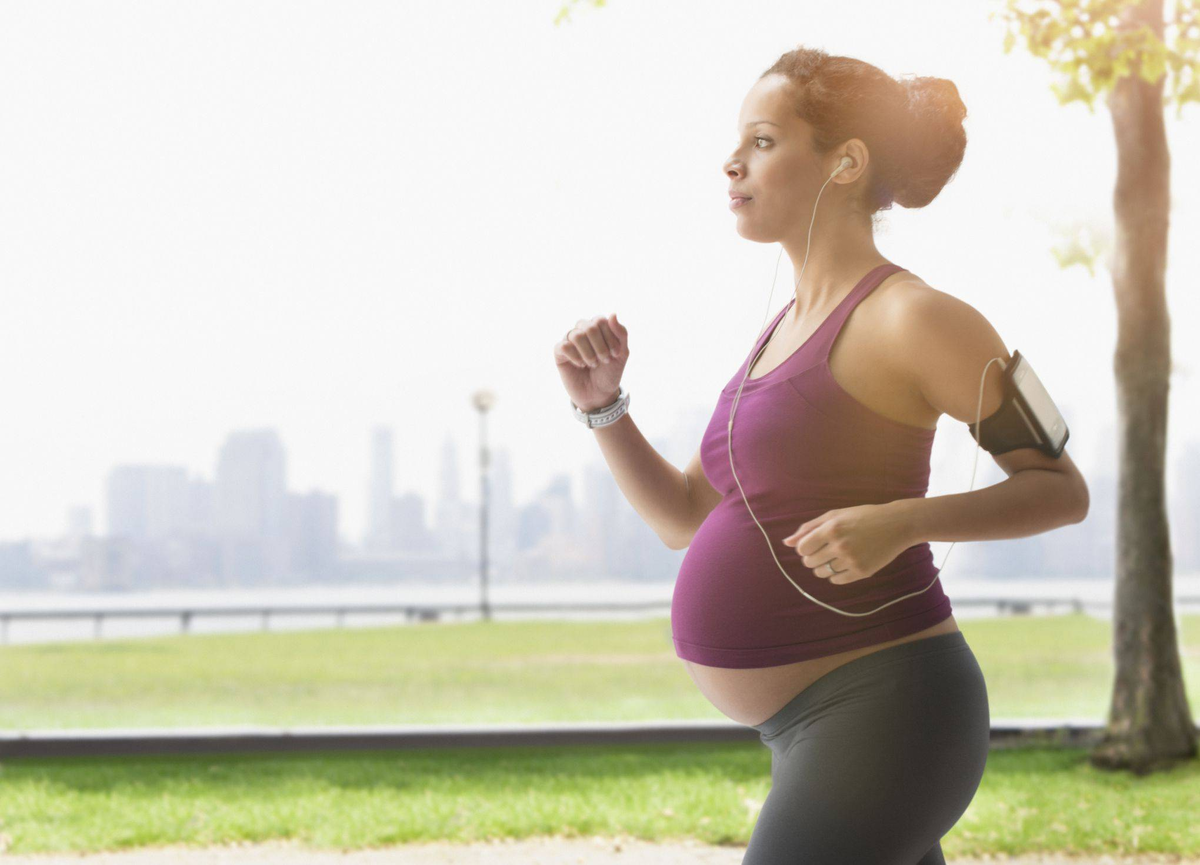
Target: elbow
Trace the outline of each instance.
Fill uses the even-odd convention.
[[[674,535],[668,538],[663,538],[665,545],[670,549],[674,551],[683,550],[690,546],[695,534],[695,527],[681,530]]]
[[[678,538],[668,542],[665,542],[667,547],[673,551],[677,551],[685,549],[690,546],[691,538]]]
[[[1090,505],[1090,498],[1087,484],[1082,474],[1072,466],[1057,472],[1054,478],[1056,510],[1065,514],[1065,524],[1080,524],[1087,516]]]
[[[1078,487],[1074,523],[1081,523],[1087,516],[1090,505],[1090,498],[1088,489],[1086,484],[1081,478]]]

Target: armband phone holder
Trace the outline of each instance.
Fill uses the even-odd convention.
[[[983,449],[994,455],[1025,447],[1037,448],[1055,460],[1060,457],[1070,433],[1063,417],[1028,361],[1018,349],[1004,369],[1002,381],[1004,396],[1000,408],[977,423],[967,424],[972,435]]]

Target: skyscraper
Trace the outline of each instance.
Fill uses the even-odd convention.
[[[226,578],[240,584],[276,583],[286,567],[286,469],[283,445],[276,431],[268,429],[234,431],[220,448],[215,476],[215,516],[216,530],[222,546],[223,571]]]
[[[391,523],[394,469],[393,460],[393,430],[385,426],[376,426],[372,431],[370,451],[368,517],[363,546],[368,550],[385,551],[392,548]]]

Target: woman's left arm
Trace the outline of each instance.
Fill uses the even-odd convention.
[[[927,541],[970,541],[1020,538],[1084,520],[1089,508],[1088,484],[1065,450],[1056,459],[1031,446],[992,456],[1009,477],[998,484],[964,493],[896,500],[887,504],[902,521],[913,545]],[[965,424],[975,423],[980,409],[980,378],[989,360],[998,356],[1007,363],[1012,359],[998,333],[983,315],[964,301],[926,286],[907,294],[895,306],[894,327],[888,327],[887,339],[893,342],[894,357],[909,374],[914,385],[933,408]],[[1001,367],[993,362],[984,381],[981,413],[984,419],[1000,408],[1003,395]]]

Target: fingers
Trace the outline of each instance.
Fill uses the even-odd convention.
[[[564,339],[562,346],[562,354],[577,368],[588,368],[590,365],[582,359],[578,350],[569,340]]]
[[[840,561],[836,558],[813,568],[813,574],[819,578],[827,580],[831,583],[840,585],[855,582],[862,579],[867,575],[861,567],[851,561]]]
[[[622,354],[624,341],[616,334],[615,315],[599,320],[599,329],[605,343],[606,349],[609,359],[619,358]]]
[[[839,584],[847,582],[845,571],[837,565],[835,560],[819,564],[812,568],[812,572],[817,578],[827,580],[832,583]]]
[[[837,564],[838,558],[843,556],[844,551],[833,548],[831,542],[827,541],[811,552],[805,553],[800,550],[798,541],[784,539],[785,545],[794,547],[803,564],[811,569],[814,575],[823,578],[829,578],[835,576],[834,572],[842,570],[842,566]],[[810,563],[819,558],[825,560],[816,564]]]
[[[578,326],[570,331],[567,336],[564,351],[572,360],[594,368],[613,359],[623,356],[625,345],[625,328],[617,322],[615,314],[605,318],[598,318],[583,326]]]

